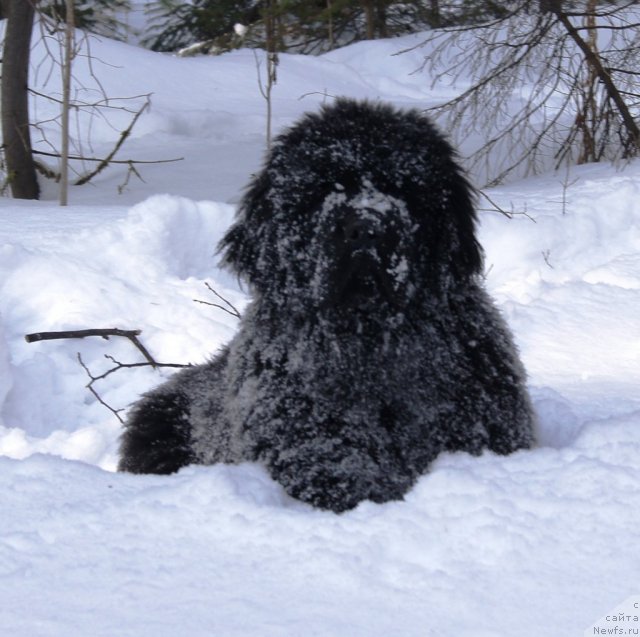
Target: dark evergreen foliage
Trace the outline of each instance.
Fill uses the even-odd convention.
[[[151,6],[152,30],[144,43],[155,50],[172,51],[203,42],[208,44],[202,50],[225,50],[240,45],[266,48],[265,20],[275,21],[276,49],[307,53],[318,53],[362,39],[398,35],[426,28],[432,24],[433,13],[422,0],[410,0],[402,3],[385,0],[284,0],[195,0],[190,5],[176,0],[156,0]],[[241,40],[234,37],[233,27],[237,22],[249,28],[247,37]]]
[[[118,13],[131,8],[130,0],[74,0],[74,23],[77,28],[116,39],[124,39],[128,27],[118,18]],[[66,22],[66,0],[46,0],[37,4],[37,10],[61,22]]]
[[[260,3],[253,0],[195,0],[191,3],[179,2],[175,0],[157,0],[151,4],[149,11],[151,29],[144,41],[151,49],[161,51],[174,51],[198,42],[210,41],[224,36],[231,37],[235,23],[249,24],[260,18]]]

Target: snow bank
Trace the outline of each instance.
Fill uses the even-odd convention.
[[[12,385],[11,370],[8,346],[5,339],[2,327],[2,318],[0,315],[0,406],[2,405]]]
[[[541,449],[504,458],[451,455],[441,458],[402,503],[365,504],[342,516],[315,511],[291,500],[257,466],[190,468],[173,477],[113,475],[85,465],[39,456],[20,462],[0,458],[0,488],[11,517],[5,520],[0,556],[12,585],[3,592],[3,627],[11,635],[84,635],[88,625],[95,636],[174,637],[177,631],[196,636],[297,635],[420,636],[435,628],[438,634],[478,636],[483,635],[581,635],[584,628],[627,595],[640,567],[640,558],[631,549],[630,512],[640,508],[637,461],[640,443],[628,443],[628,421],[619,420],[589,427],[571,450]],[[28,600],[29,613],[13,612]],[[42,582],[57,582],[42,595]]]
[[[544,389],[534,391],[534,396],[542,401],[543,442],[555,445],[564,440],[577,423],[640,408],[636,387],[640,386],[640,342],[637,337],[637,307],[640,258],[640,164],[636,161],[623,172],[611,167],[582,167],[568,175],[540,177],[510,188],[495,189],[490,196],[506,210],[513,209],[517,216],[506,223],[499,213],[482,213],[481,240],[486,249],[487,281],[513,328],[533,385]],[[554,414],[547,425],[545,418],[552,401],[550,387],[557,395],[556,407],[564,414],[564,426]]]
[[[186,468],[174,477],[114,475],[119,424],[84,388],[87,378],[75,359],[77,350],[94,372],[103,370],[105,353],[127,361],[140,359],[127,341],[52,341],[28,345],[20,339],[25,328],[42,330],[97,326],[144,327],[143,340],[160,359],[200,360],[232,335],[236,320],[219,310],[193,304],[205,278],[237,304],[245,298],[230,276],[214,267],[213,246],[231,220],[232,206],[163,195],[153,197],[101,224],[99,207],[80,225],[74,211],[56,211],[56,225],[47,226],[39,210],[22,210],[28,231],[22,236],[10,222],[3,226],[1,313],[7,353],[0,378],[9,390],[1,410],[0,475],[4,521],[0,530],[0,558],[6,583],[0,623],[12,636],[82,636],[90,623],[92,635],[173,636],[178,629],[191,635],[402,635],[419,637],[432,628],[442,634],[477,636],[577,635],[633,592],[640,563],[633,551],[640,506],[637,338],[611,327],[611,319],[631,321],[640,304],[637,285],[640,163],[619,174],[612,168],[580,169],[562,204],[563,185],[552,175],[490,193],[500,205],[528,212],[511,220],[495,212],[482,213],[481,237],[487,252],[487,283],[512,325],[531,376],[533,397],[540,422],[540,448],[506,457],[444,454],[401,503],[365,504],[342,516],[313,510],[289,498],[255,465]],[[113,373],[99,388],[111,405],[122,408],[164,375],[148,370]]]
[[[164,196],[155,196],[134,207],[122,219],[69,233],[63,240],[58,234],[65,221],[65,212],[56,212],[58,223],[53,241],[42,244],[42,237],[21,246],[7,244],[0,267],[2,297],[0,307],[6,338],[11,340],[10,352],[1,349],[2,416],[5,424],[47,440],[43,443],[33,443],[33,451],[59,452],[63,456],[113,466],[113,430],[105,411],[84,388],[89,379],[78,362],[77,353],[95,376],[114,366],[106,354],[126,363],[141,361],[141,354],[125,339],[58,340],[27,344],[22,337],[25,333],[114,327],[143,330],[142,340],[158,362],[177,363],[200,362],[231,337],[237,320],[221,310],[194,303],[194,299],[220,303],[204,286],[205,280],[215,281],[215,290],[238,306],[245,300],[233,277],[216,269],[216,244],[235,212],[231,206]],[[148,370],[124,370],[100,383],[101,396],[115,408],[126,408],[144,389],[159,382],[162,375]],[[2,444],[3,451],[17,458],[26,455],[27,439],[13,430]],[[80,431],[91,439],[84,455],[78,451],[76,442],[66,435],[49,437],[55,430]],[[7,359],[10,353],[12,365],[9,371]],[[166,339],[167,331],[175,336]]]

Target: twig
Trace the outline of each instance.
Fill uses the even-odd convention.
[[[76,100],[73,104],[69,105],[74,109],[89,108],[101,108],[119,110],[132,114],[138,112],[132,109],[124,106],[116,106],[106,103],[109,101],[122,101],[131,100],[143,97],[149,99],[152,94],[150,93],[126,97],[106,97],[100,100],[93,102],[81,102]],[[62,104],[62,100],[55,97],[51,94],[46,94],[29,87],[28,92],[33,95],[46,99],[55,103]]]
[[[85,387],[92,393],[96,400],[114,414],[121,424],[124,424],[124,421],[120,415],[121,409],[115,409],[105,402],[92,385],[101,377],[94,377],[83,361],[79,352],[78,351],[77,358],[79,363],[83,368],[90,379],[89,383]]]
[[[42,85],[47,86],[57,67],[62,73],[65,67],[69,72],[65,75],[67,81],[61,95],[53,95],[54,91],[46,93],[30,90],[31,93],[54,102],[64,104],[75,113],[77,133],[77,140],[71,139],[68,128],[68,119],[64,112],[43,122],[38,120],[33,126],[41,133],[43,142],[51,147],[54,152],[58,150],[47,138],[45,123],[54,123],[65,129],[62,136],[63,144],[72,143],[76,148],[76,156],[70,156],[68,152],[38,153],[55,157],[66,156],[70,159],[82,162],[82,172],[62,159],[62,171],[69,170],[75,173],[75,185],[80,185],[88,182],[111,163],[124,163],[131,167],[132,160],[116,161],[114,157],[129,136],[137,120],[150,104],[150,93],[128,97],[110,98],[95,71],[94,64],[97,59],[92,55],[91,38],[86,33],[76,32],[77,39],[73,44],[68,35],[68,25],[65,33],[64,20],[70,16],[69,9],[64,17],[61,11],[54,10],[52,18],[40,13],[40,27],[46,54],[35,70],[36,76],[40,73],[40,67],[48,63],[49,69]],[[81,143],[86,130],[81,128],[79,113],[87,113],[90,117],[87,136],[91,146],[91,130],[94,118],[99,117],[115,130],[108,118],[103,113],[104,109],[118,110],[131,113],[131,120],[126,130],[120,131],[114,147],[105,158],[85,158]],[[89,69],[89,75],[98,91],[86,85],[74,76],[72,89],[70,64],[63,64],[63,49],[67,60],[79,58],[84,59]],[[95,161],[98,165],[88,171],[83,161]],[[61,176],[50,170],[47,175],[60,182]],[[97,91],[98,97],[84,97]],[[136,100],[137,106],[128,106],[132,100]],[[70,90],[75,91],[75,97],[71,99]],[[116,68],[102,60],[98,60],[103,64]],[[66,199],[63,186],[62,201]],[[161,163],[140,161],[135,163]],[[71,0],[66,0],[68,8]],[[145,99],[141,104],[140,98]]]
[[[121,409],[115,409],[105,402],[94,387],[94,383],[121,369],[128,368],[135,368],[151,366],[155,369],[162,368],[182,368],[189,367],[189,364],[159,363],[153,358],[137,337],[141,334],[141,330],[125,330],[117,328],[110,328],[104,329],[98,328],[93,329],[46,332],[42,332],[25,335],[25,340],[29,343],[47,340],[82,338],[93,336],[99,336],[107,340],[111,336],[118,336],[128,338],[143,356],[146,362],[132,363],[122,363],[109,354],[104,357],[113,362],[114,366],[98,376],[94,376],[88,367],[83,361],[80,353],[77,353],[77,359],[91,381],[85,387],[90,391],[97,401],[111,411],[122,424],[124,422],[120,415]]]
[[[513,213],[505,210],[496,203],[482,190],[478,190],[479,194],[483,196],[491,205],[492,209],[502,214],[511,220],[513,217]]]
[[[120,160],[78,156],[69,156],[69,160],[101,162],[107,162],[113,164],[150,164],[175,162],[184,160],[184,157],[168,159],[152,160],[136,160],[132,159],[126,160]],[[60,158],[60,154],[43,151],[33,150],[33,154],[41,155],[51,157]]]
[[[141,330],[125,330],[118,328],[98,328],[92,329],[47,332],[39,332],[25,335],[25,339],[28,343],[46,340],[53,340],[71,338],[83,338],[91,336],[100,336],[106,339],[110,336],[119,336],[126,337],[137,336],[141,334]]]
[[[34,161],[34,165],[37,171],[41,174],[48,179],[53,179],[56,183],[60,181],[61,177],[60,173],[58,173],[51,169],[45,164],[38,161]]]
[[[109,355],[104,356],[113,362],[115,366],[109,369],[105,372],[97,376],[93,375],[88,367],[83,361],[80,353],[78,351],[77,356],[78,361],[85,371],[90,380],[86,387],[94,396],[98,402],[111,411],[118,419],[122,424],[124,422],[120,415],[121,409],[115,409],[108,404],[100,395],[94,387],[94,383],[105,378],[111,374],[121,369],[128,368],[135,368],[144,367],[152,365],[155,368],[163,367],[164,368],[180,368],[189,367],[189,365],[183,364],[158,363],[154,361],[153,363],[148,362],[140,363],[122,363]]]
[[[496,211],[510,219],[517,215],[521,215],[526,217],[535,223],[537,221],[532,217],[525,211],[520,212],[510,211],[506,211],[500,206],[492,199],[488,196],[484,190],[478,190],[479,194],[483,196],[490,204],[493,207],[490,209],[483,209],[486,210]]]
[[[565,177],[561,183],[562,189],[562,195],[560,201],[556,200],[549,200],[553,203],[560,203],[562,207],[562,214],[563,216],[567,214],[567,195],[569,188],[579,181],[578,176],[569,182],[570,167],[568,165]]]
[[[239,319],[241,318],[241,314],[233,304],[221,295],[214,289],[211,286],[208,282],[203,283],[211,293],[212,292],[215,296],[223,301],[228,307],[228,308],[216,303],[207,302],[202,300],[194,299],[193,298],[194,302],[211,306],[218,308],[226,312]]]
[[[72,65],[77,51],[74,50],[75,26],[73,0],[66,0],[65,9],[65,23],[63,33],[62,84],[61,135],[61,153],[60,188],[59,200],[60,206],[68,206],[69,166],[69,130]]]
[[[128,127],[123,131],[121,133],[117,143],[107,157],[92,171],[86,174],[74,182],[75,185],[82,185],[90,181],[95,176],[100,173],[103,169],[107,167],[124,142],[128,137],[135,124],[144,111],[149,108],[150,102],[148,99],[145,103],[133,117]]]
[[[141,334],[141,330],[125,330],[117,328],[97,328],[92,329],[34,333],[25,335],[25,340],[29,343],[45,340],[55,340],[62,339],[83,338],[93,336],[98,336],[107,340],[111,336],[116,336],[128,338],[142,354],[149,364],[154,367],[159,366],[137,337]]]
[[[266,101],[267,111],[266,117],[267,121],[266,140],[267,149],[271,147],[272,107],[271,95],[273,87],[277,82],[277,74],[276,70],[279,63],[278,53],[272,50],[269,44],[273,45],[273,34],[269,36],[270,30],[267,24],[267,39],[266,64],[266,71],[267,75],[265,84],[263,87],[260,68],[260,61],[254,48],[253,52],[256,63],[257,80],[260,92],[262,96]]]
[[[124,182],[118,186],[118,194],[122,194],[127,186],[129,182],[130,178],[132,174],[136,176],[141,181],[145,184],[144,180],[137,169],[134,166],[133,162],[129,162],[129,166]]]
[[[324,99],[328,98],[337,99],[337,96],[329,93],[325,90],[321,92],[319,91],[315,91],[309,92],[302,94],[298,97],[298,101],[300,101],[309,96],[316,95],[322,95]]]

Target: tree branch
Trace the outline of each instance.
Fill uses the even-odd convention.
[[[607,93],[616,106],[624,123],[626,129],[632,142],[635,146],[637,150],[640,150],[640,130],[620,93],[617,88],[609,73],[603,65],[601,59],[597,54],[582,37],[576,28],[570,21],[566,13],[557,8],[553,8],[552,11],[572,39],[582,52],[588,65],[592,68],[603,85]]]
[[[111,411],[122,424],[124,422],[120,415],[121,409],[115,409],[103,400],[95,388],[94,383],[121,369],[128,368],[136,368],[150,366],[154,368],[183,368],[191,366],[187,364],[158,363],[151,355],[138,338],[142,330],[125,330],[117,328],[110,328],[104,329],[98,328],[96,329],[74,330],[50,332],[42,332],[25,335],[25,340],[29,343],[47,340],[82,338],[93,336],[99,336],[108,340],[109,336],[118,336],[128,338],[143,356],[146,362],[132,363],[122,363],[109,355],[104,355],[107,359],[113,362],[114,366],[98,376],[94,376],[88,367],[83,361],[80,353],[77,353],[78,362],[82,366],[90,380],[86,387],[90,391],[97,401]]]
[[[25,339],[28,343],[46,340],[52,340],[72,338],[83,338],[91,336],[99,336],[108,339],[109,336],[121,336],[126,337],[137,336],[141,334],[141,330],[125,330],[117,328],[98,328],[92,329],[47,332],[39,332],[25,335]]]
[[[214,294],[218,298],[222,300],[228,307],[225,307],[219,304],[200,300],[198,299],[193,299],[195,302],[215,307],[224,311],[239,319],[241,318],[241,314],[233,304],[221,295],[207,282],[204,283],[208,290]]]
[[[82,338],[93,336],[99,336],[107,340],[111,336],[116,336],[128,338],[142,354],[149,364],[155,368],[159,365],[153,358],[142,344],[137,337],[141,334],[141,330],[125,330],[117,328],[93,329],[63,331],[49,332],[42,332],[25,335],[25,340],[29,343],[47,340]]]
[[[184,160],[184,157],[168,159],[152,160],[136,160],[132,159],[126,160],[121,160],[76,156],[69,156],[69,160],[100,162],[107,162],[113,164],[152,164],[176,162]],[[33,154],[41,155],[51,157],[60,158],[60,154],[43,151],[34,150]]]
[[[103,169],[107,167],[124,142],[129,136],[134,125],[145,110],[149,107],[150,102],[148,98],[145,103],[135,115],[127,128],[121,132],[120,137],[109,155],[92,171],[86,174],[75,181],[73,185],[82,185],[90,181],[95,176],[100,173]]]
[[[100,404],[101,404],[114,414],[121,424],[124,424],[124,421],[120,415],[121,409],[114,409],[107,403],[102,398],[92,385],[101,377],[94,377],[87,366],[83,361],[80,353],[78,351],[77,355],[77,359],[79,363],[83,368],[90,379],[89,383],[85,386],[93,395]]]
[[[529,215],[526,211],[517,212],[513,210],[509,211],[506,210],[500,206],[491,198],[487,194],[484,190],[478,190],[478,193],[484,197],[493,208],[487,209],[480,208],[480,210],[496,211],[503,215],[509,219],[513,219],[515,216],[519,215],[524,216],[531,220],[532,222],[537,223],[535,219]]]

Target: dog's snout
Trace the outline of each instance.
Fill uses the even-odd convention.
[[[347,226],[345,230],[345,239],[356,247],[363,247],[368,244],[375,242],[377,234],[370,224],[365,221],[360,220],[358,221],[354,221]]]
[[[344,242],[350,246],[352,250],[365,250],[376,245],[381,240],[381,233],[375,218],[369,215],[365,216],[360,216],[354,213],[348,216],[341,225],[339,230]]]

